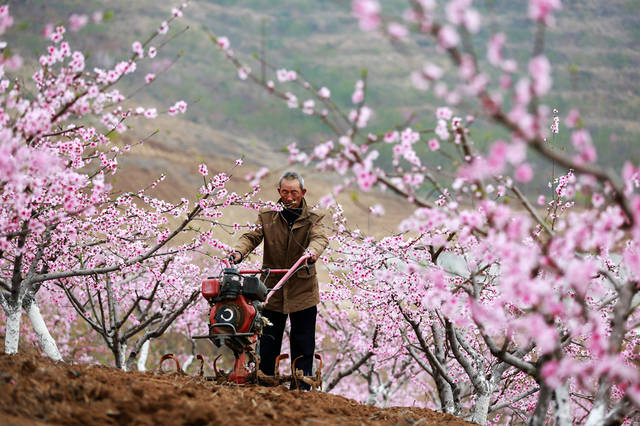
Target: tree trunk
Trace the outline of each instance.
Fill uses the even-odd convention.
[[[146,340],[142,346],[137,362],[137,370],[141,372],[147,371],[146,370],[146,362],[148,358],[150,342],[149,340]]]
[[[546,416],[549,406],[550,400],[552,395],[552,391],[549,387],[542,383],[541,382],[536,406],[533,414],[529,421],[529,426],[542,426],[545,424]]]
[[[595,404],[592,409],[584,425],[585,426],[598,426],[604,424],[604,420],[606,415],[607,408],[605,403],[600,401]]]
[[[491,399],[491,393],[489,392],[476,394],[475,403],[473,409],[472,417],[471,421],[472,421],[481,425],[486,425]]]
[[[120,351],[119,358],[121,364],[120,368],[124,371],[128,371],[127,365],[125,361],[126,359],[126,355],[127,347],[126,343],[121,343],[119,346]]]
[[[111,349],[115,359],[115,366],[120,369],[124,371],[128,371],[128,367],[130,363],[128,361],[126,356],[127,344],[119,341],[119,336],[115,335],[113,339],[113,344],[111,347]]]
[[[561,386],[554,390],[554,399],[553,406],[555,421],[555,426],[570,426],[572,423],[570,408],[570,400],[569,393],[568,384],[565,384]]]
[[[48,357],[56,361],[61,361],[62,357],[60,353],[55,340],[51,335],[45,323],[38,306],[37,302],[34,297],[29,296],[25,298],[23,305],[32,325],[34,331],[37,335],[40,347]]]
[[[5,354],[16,354],[18,351],[20,332],[20,324],[22,312],[21,306],[19,303],[17,307],[15,307],[10,305],[5,308],[6,318],[5,345]]]

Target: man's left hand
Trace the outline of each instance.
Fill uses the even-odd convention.
[[[307,261],[308,264],[312,264],[316,262],[318,258],[319,257],[315,254],[311,254]]]

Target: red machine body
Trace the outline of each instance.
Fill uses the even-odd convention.
[[[290,276],[298,270],[307,258],[305,254],[289,269],[239,270],[233,268],[225,268],[221,276],[208,278],[202,281],[201,293],[211,306],[209,316],[209,334],[204,336],[192,336],[193,339],[210,339],[218,348],[223,344],[233,350],[235,358],[234,369],[228,374],[220,374],[215,365],[216,377],[225,377],[230,381],[236,383],[257,382],[259,358],[256,346],[260,335],[267,322],[262,313],[263,306],[276,291],[281,288]],[[269,290],[257,275],[264,272],[269,273],[285,274],[272,290]],[[273,381],[277,382],[282,381],[282,377],[277,376]],[[292,366],[296,365],[294,359]],[[252,369],[249,364],[254,364]]]
[[[215,303],[210,311],[210,324],[225,323],[233,323],[236,333],[245,333],[250,331],[252,323],[258,311],[254,305],[241,294],[239,294],[236,299],[229,301],[222,301]],[[202,281],[202,294],[205,299],[212,300],[216,298],[220,293],[220,280],[216,278],[213,278]],[[224,329],[224,326],[220,326],[219,329]],[[226,332],[230,331],[228,326]]]
[[[202,281],[202,287],[201,292],[203,296],[206,300],[212,299],[218,295],[220,291],[220,283],[219,279],[215,278],[210,278]]]
[[[257,312],[256,307],[248,303],[244,296],[240,295],[233,302],[218,303],[213,306],[210,312],[210,324],[218,324],[233,321],[236,333],[246,333],[251,331],[251,326],[256,316]],[[223,332],[231,332],[230,327],[219,326],[213,331]]]

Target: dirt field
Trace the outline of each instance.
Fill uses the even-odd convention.
[[[93,365],[73,365],[58,363],[33,355],[20,355],[10,356],[2,354],[0,358],[0,424],[11,425],[71,424],[76,425],[115,424],[156,425],[193,425],[214,424],[218,425],[317,424],[330,425],[347,424],[380,425],[395,424],[446,425],[453,426],[471,424],[451,416],[423,409],[398,407],[383,409],[362,405],[342,397],[319,392],[290,391],[284,387],[266,388],[252,385],[244,386],[226,386],[174,374],[128,373],[108,367]]]

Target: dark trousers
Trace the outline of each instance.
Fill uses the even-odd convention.
[[[313,358],[315,347],[315,330],[317,311],[318,307],[314,306],[301,311],[285,314],[265,309],[262,313],[273,325],[264,328],[260,341],[260,363],[259,368],[265,375],[274,375],[276,357],[280,353],[287,316],[289,316],[291,325],[290,334],[290,354],[292,363],[299,356],[303,356],[296,363],[295,368],[301,370],[308,376],[312,374]],[[309,385],[300,382],[300,389],[308,389]]]

